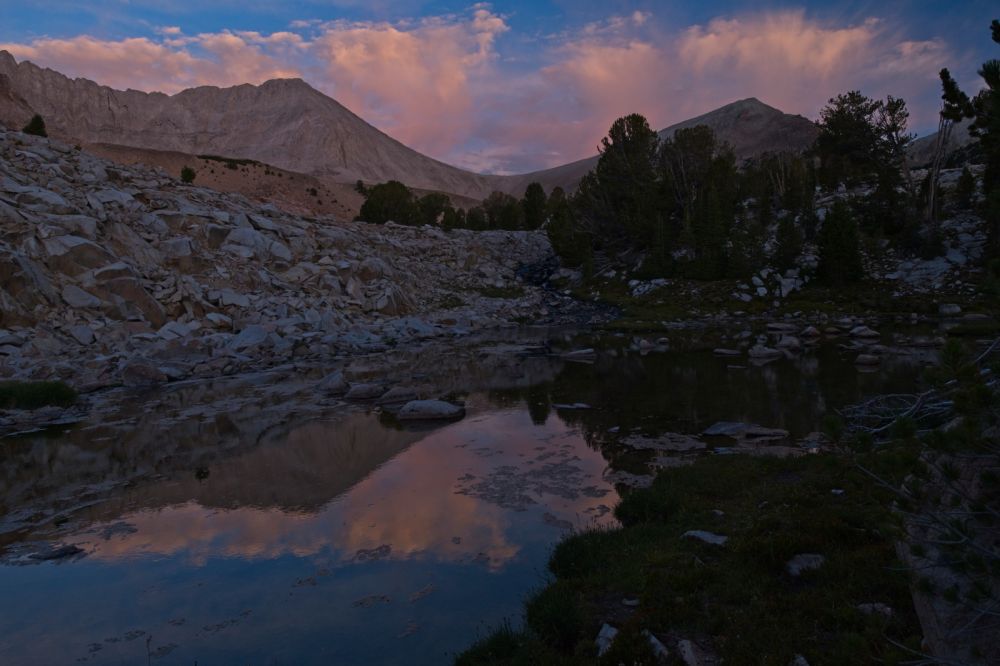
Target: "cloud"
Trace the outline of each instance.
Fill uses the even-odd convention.
[[[157,37],[109,41],[87,36],[2,45],[16,56],[112,86],[175,92],[188,86],[258,83],[270,78],[300,76],[379,128],[422,152],[462,166],[497,172],[514,172],[550,166],[591,155],[613,119],[628,112],[642,112],[658,128],[752,95],[785,111],[815,117],[827,98],[853,88],[873,96],[898,95],[909,101],[915,126],[932,126],[937,104],[936,71],[956,59],[941,39],[913,40],[885,20],[870,18],[852,23],[820,21],[801,11],[768,11],[714,19],[698,25],[668,29],[647,11],[613,16],[534,41],[530,34],[503,41],[511,29],[509,19],[482,2],[461,13],[390,22],[367,22],[296,20],[286,30],[270,33],[226,30],[189,36],[173,25],[157,29]]]
[[[488,70],[496,58],[495,43],[497,37],[509,29],[504,18],[479,5],[468,18],[447,17],[427,19],[413,25],[397,25],[386,23],[334,23],[326,25],[312,43],[313,54],[319,63],[317,77],[323,87],[341,102],[377,126],[388,129],[399,140],[437,155],[445,154],[461,142],[472,126],[475,112],[471,78],[490,75]]]
[[[64,39],[41,38],[26,44],[0,44],[0,49],[8,50],[16,57],[49,67],[73,77],[85,77],[117,89],[132,88],[171,94],[190,87],[204,85],[230,86],[245,83],[258,84],[269,79],[301,76],[300,70],[266,53],[263,44],[257,44],[240,35],[226,31],[189,37],[176,36],[176,32],[163,42],[145,38],[130,38],[116,41],[102,40],[87,36]]]
[[[550,53],[550,62],[540,70],[541,83],[535,87],[545,97],[534,104],[542,111],[519,128],[520,136],[531,135],[565,159],[593,153],[593,147],[615,118],[634,111],[645,114],[654,126],[661,128],[742,98],[755,97],[784,111],[814,117],[829,98],[848,89],[859,89],[872,96],[891,94],[910,100],[916,123],[926,122],[936,114],[936,72],[950,57],[947,45],[940,40],[915,41],[903,39],[878,18],[851,25],[831,25],[810,19],[800,10],[717,19],[666,36],[646,21],[611,19],[567,37]],[[563,109],[559,125],[548,124],[544,110]]]

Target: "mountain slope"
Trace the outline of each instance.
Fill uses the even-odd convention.
[[[171,95],[115,90],[84,79],[70,79],[52,70],[40,68],[29,62],[17,63],[9,53],[0,51],[0,76],[6,77],[8,93],[21,96],[33,111],[44,116],[53,135],[81,142],[115,144],[158,150],[254,159],[289,170],[334,177],[340,182],[402,180],[414,187],[447,191],[482,198],[492,191],[496,178],[470,173],[422,155],[382,133],[333,100],[298,79],[271,80],[259,86],[242,85],[229,88],[199,87]],[[25,109],[0,100],[0,120],[17,128],[24,122]]]
[[[910,144],[908,151],[908,158],[911,166],[922,167],[930,165],[933,161],[936,148],[938,132],[933,133],[916,139]],[[954,125],[949,140],[948,151],[949,155],[967,147],[975,142],[975,138],[970,134],[971,120],[966,119]]]
[[[114,144],[142,149],[252,159],[292,171],[328,178],[343,183],[399,180],[414,188],[439,191],[482,200],[495,189],[521,196],[528,184],[536,180],[549,189],[557,185],[571,191],[597,162],[597,156],[554,168],[515,176],[494,176],[471,173],[423,155],[378,130],[335,101],[298,79],[271,80],[258,86],[246,84],[229,88],[197,87],[173,95],[115,90],[84,79],[73,79],[25,61],[18,63],[7,51],[0,51],[0,123],[20,128],[34,112],[42,114],[52,135],[83,144]],[[670,136],[678,129],[706,123],[743,158],[769,151],[804,149],[816,135],[814,125],[804,117],[788,115],[751,97],[662,130],[661,136]]]

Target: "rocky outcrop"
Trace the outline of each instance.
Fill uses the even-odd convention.
[[[153,169],[116,166],[61,143],[0,129],[0,339],[0,377],[65,378],[80,386],[126,383],[139,384],[191,376],[210,376],[256,365],[392,346],[411,339],[460,334],[521,319],[544,319],[554,297],[518,280],[518,266],[547,260],[553,252],[544,233],[453,231],[297,217],[241,197],[182,184]],[[487,297],[500,289],[519,296],[508,299]]]

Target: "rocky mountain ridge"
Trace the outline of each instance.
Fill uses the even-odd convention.
[[[549,190],[557,185],[571,191],[596,163],[597,156],[562,166],[521,175],[499,176],[472,173],[420,154],[388,136],[300,79],[271,80],[257,86],[247,84],[223,89],[207,86],[185,90],[174,95],[115,90],[84,79],[73,79],[26,61],[18,63],[9,52],[0,51],[0,123],[20,128],[34,112],[45,117],[52,135],[75,144],[111,144],[194,155],[209,154],[256,160],[288,170],[352,184],[359,179],[369,183],[399,180],[414,188],[444,192],[480,200],[497,190],[521,196],[529,183],[538,181]],[[810,120],[781,112],[751,97],[661,130],[665,138],[681,128],[705,123],[734,147],[739,159],[775,150],[802,150],[812,143],[816,129]]]

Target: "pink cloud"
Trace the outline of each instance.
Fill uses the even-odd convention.
[[[540,100],[534,100],[538,113],[523,120],[512,136],[540,141],[554,157],[550,165],[594,154],[594,147],[615,118],[630,112],[644,113],[657,129],[696,116],[738,99],[756,97],[787,112],[814,118],[830,97],[853,88],[874,96],[891,94],[909,99],[915,123],[926,122],[936,114],[936,107],[923,105],[920,96],[935,89],[936,72],[949,58],[947,47],[940,40],[908,41],[897,37],[881,20],[869,19],[857,25],[836,26],[808,19],[802,11],[757,14],[735,19],[718,19],[689,28],[671,37],[649,31],[644,21],[616,19],[588,27],[577,36],[568,35],[551,54],[551,62],[540,71]],[[560,123],[553,125],[548,110],[562,108]]]
[[[741,98],[755,96],[786,111],[813,117],[829,97],[855,87],[874,97],[892,93],[910,100],[915,124],[932,125],[936,107],[936,72],[952,58],[942,40],[911,41],[877,18],[846,25],[813,20],[801,11],[764,12],[720,19],[668,32],[650,14],[639,12],[610,18],[548,38],[533,69],[507,63],[501,37],[511,30],[506,18],[480,3],[465,13],[398,22],[296,22],[289,31],[270,33],[226,31],[187,36],[178,27],[159,28],[160,37],[106,41],[87,36],[0,45],[20,58],[115,87],[176,92],[189,86],[258,83],[270,78],[302,76],[376,126],[424,153],[474,169],[506,172],[550,166],[591,155],[613,119],[628,112],[643,112],[658,129]]]
[[[118,41],[100,40],[86,35],[67,39],[37,39],[28,44],[0,44],[0,49],[10,51],[15,57],[57,70],[69,76],[85,77],[117,89],[132,88],[171,94],[193,86],[206,85],[228,86],[249,83],[258,84],[271,78],[300,77],[300,70],[293,65],[284,63],[265,53],[261,47],[234,33],[223,32],[192,37],[172,37],[164,43],[144,38],[131,38]]]
[[[496,37],[509,29],[503,18],[484,9],[476,9],[470,20],[431,19],[410,27],[385,23],[327,24],[312,43],[313,54],[320,63],[317,75],[322,87],[347,106],[377,126],[389,129],[397,139],[437,155],[447,153],[467,137],[476,113],[470,77],[490,75],[487,71],[495,56],[494,46]]]

